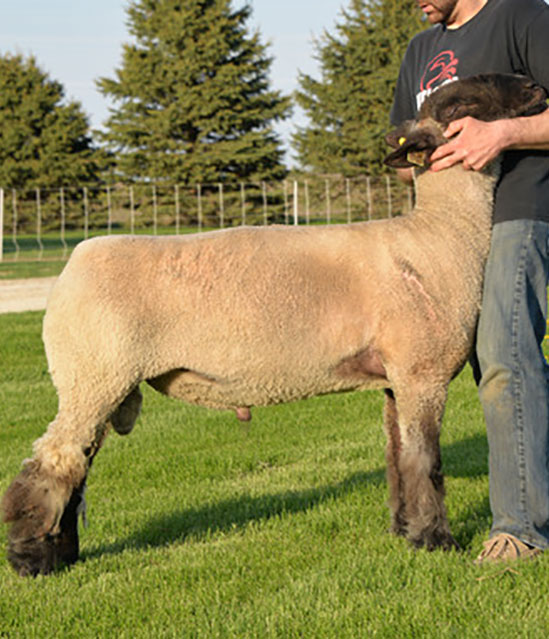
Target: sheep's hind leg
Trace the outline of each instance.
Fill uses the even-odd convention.
[[[62,408],[44,435],[34,443],[34,457],[25,462],[22,470],[7,489],[2,501],[3,520],[11,526],[8,533],[8,559],[16,571],[22,576],[42,574],[48,574],[62,565],[74,563],[79,557],[77,517],[84,504],[84,493],[86,477],[92,461],[102,444],[108,430],[107,419],[112,410],[106,410],[107,402],[101,402],[101,408],[87,412],[81,405]]]
[[[391,532],[398,535],[406,535],[406,522],[404,512],[403,484],[399,468],[399,460],[401,448],[401,439],[398,421],[398,416],[395,398],[393,393],[390,389],[386,389],[385,394],[384,417],[384,426],[387,439],[386,453],[387,473],[387,480],[389,488],[389,505],[391,513]]]
[[[404,502],[399,504],[399,521],[405,525],[407,539],[417,547],[452,549],[458,547],[450,532],[444,504],[444,488],[439,441],[440,428],[446,399],[446,387],[419,389],[408,386],[403,392],[395,391],[400,440],[400,446],[397,465],[398,469],[399,496]]]

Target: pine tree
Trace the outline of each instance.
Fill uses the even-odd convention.
[[[106,123],[104,139],[117,155],[117,171],[126,179],[152,178],[184,183],[281,178],[285,173],[281,143],[271,127],[273,122],[284,118],[289,113],[289,99],[269,88],[268,74],[271,62],[257,32],[250,34],[245,25],[252,11],[249,5],[233,12],[230,0],[133,0],[127,9],[129,29],[136,42],[124,45],[122,67],[116,70],[116,79],[101,78],[98,83],[100,90],[119,104]]]
[[[321,81],[304,74],[299,75],[300,90],[296,94],[297,101],[309,118],[309,126],[301,127],[292,139],[303,167],[326,173],[335,173],[351,176],[366,172],[375,174],[382,170],[381,161],[388,151],[383,137],[389,128],[389,111],[401,61],[410,38],[422,28],[416,0],[351,0],[349,9],[342,11],[343,21],[335,27],[335,35],[325,32],[316,45],[318,58],[321,68]]]
[[[7,188],[56,187],[96,181],[99,169],[100,153],[93,148],[88,132],[89,127],[87,118],[78,102],[64,100],[64,89],[60,83],[50,79],[48,75],[38,67],[34,57],[24,58],[20,55],[7,54],[0,57],[0,187]]]

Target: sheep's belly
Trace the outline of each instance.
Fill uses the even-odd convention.
[[[191,371],[178,369],[171,371],[153,379],[147,380],[152,387],[168,396],[194,404],[219,409],[234,409],[241,406],[263,406],[293,401],[317,395],[355,390],[380,389],[387,387],[387,378],[375,374],[343,375],[337,369],[326,373],[300,377],[294,376],[283,379],[271,378],[267,381],[250,383],[242,379],[229,379],[219,380]]]

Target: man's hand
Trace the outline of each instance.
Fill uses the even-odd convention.
[[[436,172],[462,162],[465,169],[480,170],[498,156],[507,146],[509,142],[509,130],[510,120],[501,120],[489,122],[479,121],[469,116],[450,123],[443,135],[450,140],[449,142],[437,148],[431,157],[431,170]]]

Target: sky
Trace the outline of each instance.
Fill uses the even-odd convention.
[[[67,98],[78,100],[89,118],[92,128],[99,128],[109,115],[109,102],[97,91],[94,80],[100,77],[114,77],[115,69],[121,66],[122,43],[131,41],[126,24],[127,0],[20,0],[8,2],[4,0],[0,25],[0,54],[19,53],[25,56],[34,55],[40,68],[64,86]],[[333,34],[336,22],[342,22],[341,9],[349,6],[349,0],[249,0],[254,12],[248,26],[259,29],[264,44],[268,44],[268,53],[274,60],[271,69],[271,86],[287,95],[298,88],[297,79],[299,71],[319,77],[319,71],[315,56],[314,40],[326,30]],[[289,148],[291,131],[306,123],[306,118],[298,108],[290,120],[277,126],[285,147]],[[243,0],[233,0],[233,7],[241,6]],[[291,153],[287,153],[287,159],[291,164]]]

